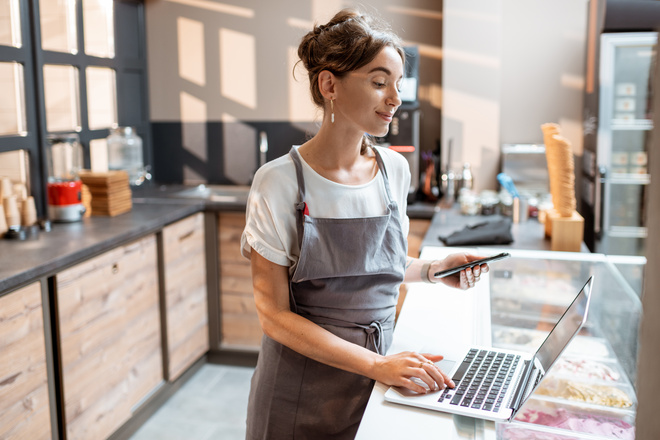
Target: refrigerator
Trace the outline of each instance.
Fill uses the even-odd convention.
[[[645,209],[647,205],[646,196],[651,177],[648,170],[648,161],[652,128],[651,90],[657,38],[657,32],[632,32],[628,33],[601,33],[598,66],[598,84],[594,99],[585,99],[584,128],[585,138],[580,180],[581,190],[580,210],[585,220],[585,242],[591,251],[611,255],[645,255],[645,245],[647,230]]]

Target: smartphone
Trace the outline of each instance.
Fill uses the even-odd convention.
[[[462,270],[483,264],[488,263],[510,257],[510,254],[506,252],[499,254],[481,259],[475,260],[463,265],[458,266],[445,270],[435,273],[434,276],[436,278],[440,278],[448,276],[461,271]]]

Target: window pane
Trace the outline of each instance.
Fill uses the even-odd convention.
[[[22,45],[21,36],[19,7],[18,0],[0,0],[0,45],[19,47]]]
[[[40,0],[39,4],[40,10],[40,18],[42,41],[42,49],[47,50],[76,54],[78,50],[76,28],[75,12],[76,0]]]
[[[44,88],[46,111],[47,130],[50,132],[65,131],[80,131],[80,124],[78,69],[72,66],[64,65],[44,65]]]
[[[23,74],[23,65],[15,62],[0,62],[0,95],[3,99],[0,99],[0,135],[26,135],[26,121]]]
[[[117,124],[116,98],[116,87],[115,72],[113,69],[100,67],[88,67],[86,70],[87,86],[89,128],[93,130],[95,129],[108,128]]]
[[[86,54],[101,57],[110,58],[114,58],[115,54],[115,45],[113,21],[113,0],[83,0],[84,49]]]
[[[107,141],[104,137],[103,139],[96,139],[90,140],[90,167],[91,171],[98,172],[108,172],[108,158]]]

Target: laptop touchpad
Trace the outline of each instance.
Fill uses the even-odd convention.
[[[434,364],[445,374],[449,376],[452,371],[455,365],[456,365],[456,361],[448,359],[444,359]]]

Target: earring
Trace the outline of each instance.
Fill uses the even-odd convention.
[[[332,99],[330,100],[331,108],[331,123],[334,123],[334,99]]]

